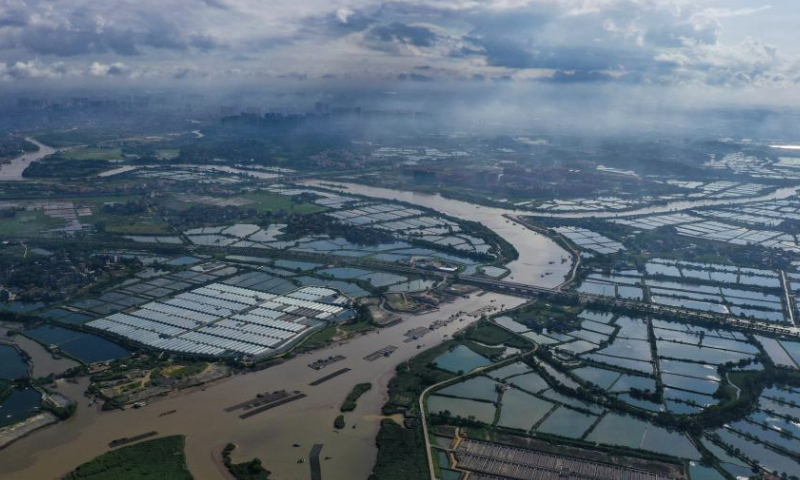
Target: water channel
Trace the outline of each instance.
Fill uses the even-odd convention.
[[[27,167],[33,162],[52,154],[56,152],[56,150],[39,142],[32,138],[26,138],[26,140],[38,146],[39,150],[35,152],[26,153],[12,159],[8,163],[0,164],[0,181],[20,181],[24,180],[22,174]]]

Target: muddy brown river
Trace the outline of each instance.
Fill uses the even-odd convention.
[[[398,364],[418,354],[421,348],[436,345],[477,318],[468,316],[412,342],[405,342],[404,332],[461,311],[472,312],[487,305],[508,308],[521,304],[523,299],[489,293],[484,295],[475,294],[444,306],[438,311],[417,316],[408,316],[399,324],[311,354],[298,356],[278,366],[259,372],[237,376],[206,388],[174,397],[154,400],[144,408],[100,413],[82,395],[82,386],[62,384],[68,396],[79,398],[80,410],[74,418],[39,431],[0,451],[0,469],[3,480],[48,480],[58,478],[81,464],[106,451],[111,440],[156,430],[161,435],[184,434],[187,440],[186,454],[190,469],[196,480],[217,480],[224,478],[215,462],[214,454],[230,441],[239,445],[234,460],[239,461],[258,456],[276,477],[287,480],[307,479],[309,475],[308,453],[314,443],[323,443],[322,457],[332,457],[321,464],[325,480],[366,479],[371,472],[377,453],[374,442],[381,418],[379,412],[386,399],[386,387]],[[224,408],[253,398],[256,394],[279,389],[304,392],[307,397],[243,420],[238,417],[241,412],[225,412]],[[337,433],[332,425],[341,403],[354,384],[371,381],[375,387],[359,399],[356,411],[346,414],[347,428]],[[330,355],[343,355],[347,358],[318,372],[306,366],[313,361]],[[399,347],[390,357],[368,362],[362,358],[390,344]],[[317,386],[309,386],[310,382],[342,368],[353,370]],[[172,410],[176,413],[162,417],[158,414]],[[302,457],[306,463],[296,463]]]
[[[259,457],[276,478],[289,480],[310,478],[308,456],[313,443],[323,443],[322,457],[322,471],[324,480],[360,480],[369,477],[376,458],[375,438],[379,428],[381,407],[387,400],[387,386],[398,364],[443,341],[458,330],[477,320],[477,316],[466,316],[415,341],[405,342],[405,332],[461,312],[473,312],[486,307],[508,309],[523,303],[524,299],[493,293],[476,293],[422,315],[405,315],[401,323],[324,350],[296,357],[270,369],[235,377],[205,388],[151,401],[145,408],[101,413],[82,396],[84,385],[60,384],[59,389],[80,401],[78,414],[69,420],[41,430],[0,451],[0,470],[3,480],[55,480],[81,464],[106,451],[109,441],[153,431],[163,435],[182,434],[186,436],[186,451],[189,467],[196,480],[218,480],[226,478],[217,462],[221,449],[230,441],[240,446],[234,453],[234,462]],[[550,287],[560,285],[569,273],[572,260],[568,253],[551,240],[503,217],[509,211],[478,206],[437,196],[352,185],[350,191],[379,198],[393,198],[435,209],[458,218],[482,222],[516,247],[520,258],[506,266],[512,271],[509,280]],[[306,397],[243,420],[238,417],[241,411],[226,413],[224,408],[252,399],[256,394],[280,389],[302,391]],[[345,414],[347,428],[338,432],[332,427],[340,405],[355,383],[372,382],[373,388],[359,399],[356,411]],[[344,355],[346,359],[317,372],[307,366],[311,362],[331,355]],[[367,362],[364,357],[390,344],[399,348],[389,357]],[[352,370],[317,386],[309,386],[310,382],[342,368]],[[163,417],[158,415],[173,410],[177,412]]]

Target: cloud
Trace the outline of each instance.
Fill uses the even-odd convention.
[[[48,65],[36,60],[20,61],[12,63],[0,63],[0,79],[7,80],[19,80],[48,79],[63,77],[67,72],[65,64],[59,63]]]
[[[413,73],[402,73],[397,76],[398,80],[404,81],[406,80],[416,82],[430,82],[434,80],[434,78],[430,76],[412,72]]]
[[[107,77],[105,76],[117,77],[127,75],[132,70],[127,65],[121,62],[116,62],[112,64],[103,64],[99,62],[94,62],[89,66],[88,73],[91,75],[97,77]]]
[[[29,21],[29,17],[28,13],[21,9],[15,8],[11,8],[6,10],[0,10],[0,28],[7,27],[22,27],[27,25]]]
[[[424,26],[408,25],[397,22],[390,23],[392,24],[375,26],[366,33],[365,39],[373,45],[384,44],[396,44],[411,45],[417,47],[431,47],[438,37],[436,33]]]
[[[542,79],[542,81],[553,83],[575,83],[598,82],[605,82],[615,80],[615,78],[608,74],[596,71],[569,71],[569,72],[558,70],[551,75]]]
[[[215,38],[209,35],[200,34],[198,35],[194,35],[189,38],[189,45],[203,52],[209,52],[223,46]]]
[[[110,54],[126,57],[140,55],[147,49],[179,51],[195,48],[205,52],[220,45],[212,36],[202,32],[193,32],[182,27],[179,16],[149,0],[143,0],[139,5],[123,1],[116,5],[78,0],[71,2],[54,2],[43,0],[32,0],[15,9],[0,11],[0,27],[15,26],[14,31],[0,30],[0,48],[22,50],[32,54],[65,57],[85,55]]]
[[[335,38],[351,34],[357,32],[362,32],[376,23],[376,19],[369,13],[349,8],[339,8],[323,14],[312,15],[305,17],[301,20],[302,29],[299,36],[310,35]]]
[[[785,6],[727,7],[719,0],[363,0],[302,0],[271,0],[268,7],[260,0],[170,0],[168,9],[162,0],[69,0],[7,0],[0,2],[0,58],[5,58],[3,76],[6,80],[31,75],[43,78],[84,75],[98,80],[110,77],[181,80],[203,77],[213,78],[356,79],[391,82],[400,79],[431,82],[460,80],[468,83],[499,79],[523,82],[532,79],[552,83],[606,83],[654,85],[710,85],[717,88],[794,85],[798,76],[798,57],[782,52],[795,47],[769,44],[762,36],[765,26],[759,18],[781,12],[800,21],[800,12]],[[731,21],[753,23],[749,39],[731,34],[725,27]],[[126,65],[127,71],[104,70],[116,64]],[[62,74],[48,68],[63,61]],[[96,62],[102,75],[89,68]],[[417,80],[410,71],[426,78]],[[792,31],[782,37],[793,38]]]

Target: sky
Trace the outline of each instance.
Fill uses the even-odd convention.
[[[746,99],[753,103],[800,104],[800,40],[796,26],[800,20],[800,7],[796,0],[531,0],[416,0],[380,2],[363,0],[0,0],[0,88],[19,86],[49,88],[70,85],[262,85],[303,83],[359,86],[388,89],[403,85],[423,84],[450,87],[477,85],[613,85],[617,91],[652,89],[693,92],[692,98],[720,97]]]

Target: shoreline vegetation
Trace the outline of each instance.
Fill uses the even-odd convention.
[[[66,475],[63,480],[140,480],[144,479],[163,480],[194,480],[187,467],[184,451],[185,441],[184,436],[168,436],[123,447],[103,454],[77,468],[72,472]]]

